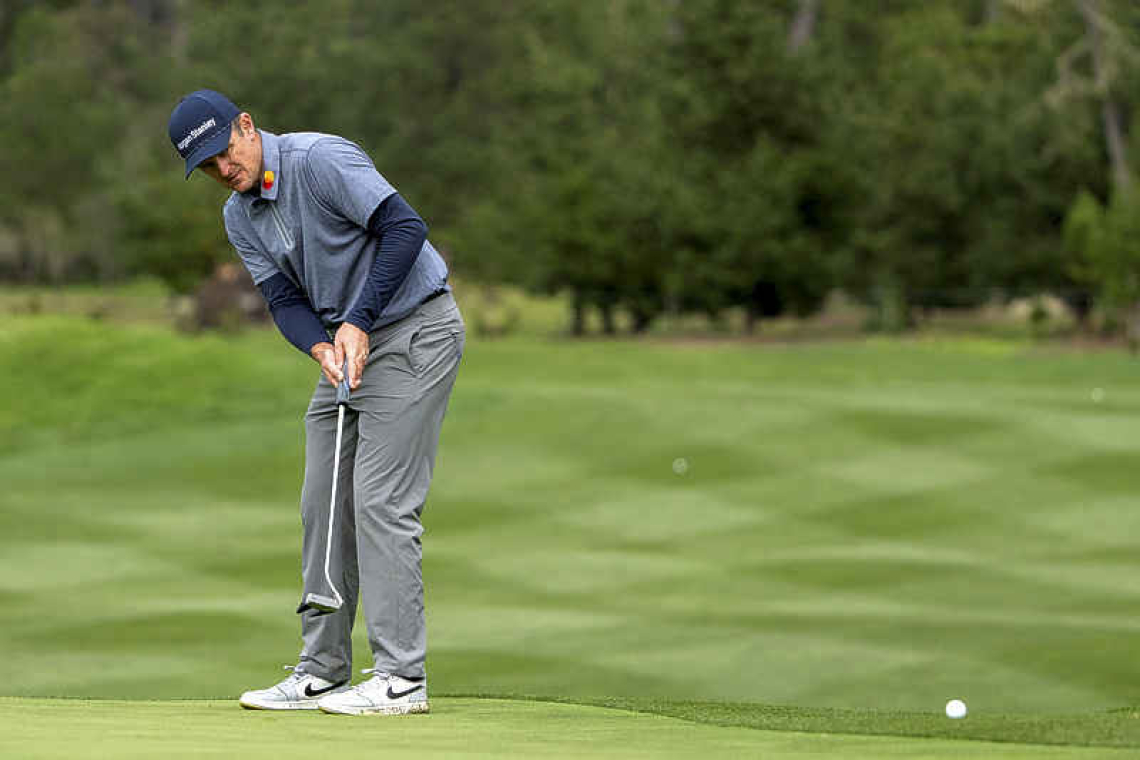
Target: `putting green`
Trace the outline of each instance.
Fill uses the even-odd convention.
[[[163,702],[0,698],[0,757],[39,760],[62,758],[238,758],[256,760],[291,756],[362,757],[614,758],[762,757],[770,760],[837,757],[846,760],[893,758],[1067,758],[1080,759],[1125,757],[1128,751],[1083,747],[1052,747],[941,739],[815,734],[705,725],[669,717],[584,705],[496,699],[434,698],[432,715],[395,718],[349,718],[312,713],[279,713],[243,711],[232,701],[171,701]]]

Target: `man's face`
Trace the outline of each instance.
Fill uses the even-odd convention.
[[[247,125],[247,116],[243,115],[241,119],[241,127],[232,129],[227,150],[202,162],[198,168],[221,184],[240,193],[248,191],[254,187],[259,177],[262,158],[260,141],[250,119]]]

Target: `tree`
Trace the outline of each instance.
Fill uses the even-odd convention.
[[[1134,5],[1110,0],[1073,0],[1084,26],[1083,33],[1057,57],[1058,79],[1048,93],[1052,106],[1060,111],[1096,110],[1104,157],[1103,182],[1078,194],[1067,216],[1065,234],[1070,269],[1079,280],[1094,291],[1100,307],[1115,324],[1128,324],[1130,340],[1134,346],[1140,327],[1132,304],[1140,302],[1137,283],[1140,278],[1140,257],[1136,245],[1134,215],[1139,211],[1132,178],[1133,170],[1128,153],[1130,101],[1126,94],[1134,90],[1140,70],[1139,13]],[[1087,314],[1090,303],[1080,303],[1082,317]],[[1103,205],[1097,198],[1108,198]]]
[[[1066,221],[1065,242],[1080,263],[1074,275],[1096,288],[1099,305],[1112,329],[1124,328],[1134,351],[1140,340],[1140,248],[1136,242],[1140,237],[1140,200],[1135,193],[1121,192],[1114,194],[1112,202],[1105,208],[1091,193],[1082,192],[1074,203]]]
[[[858,221],[842,279],[849,289],[878,306],[885,327],[901,327],[912,322],[915,308],[970,306],[996,295],[1072,288],[1060,241],[1060,225],[1071,197],[1097,168],[1081,115],[1050,109],[1041,96],[1052,77],[1057,19],[1007,13],[997,22],[976,26],[955,4],[931,2],[885,14],[874,27],[876,53],[869,56],[872,68],[861,69],[871,85],[852,88],[844,114],[831,138],[845,144],[862,180]],[[853,19],[863,34],[865,19]]]
[[[111,277],[119,272],[107,230],[107,200],[97,167],[123,140],[123,126],[135,118],[138,104],[152,94],[151,83],[157,80],[146,67],[151,48],[146,27],[122,4],[101,8],[88,4],[65,4],[62,9],[30,5],[15,17],[11,33],[8,74],[0,80],[0,173],[6,178],[0,190],[0,226],[14,231],[14,250],[5,265],[6,274],[17,279],[58,281],[80,277]]]
[[[569,292],[573,310],[572,331],[584,332],[588,310],[599,310],[605,331],[616,332],[618,311],[629,313],[634,330],[645,330],[664,307],[666,284],[672,265],[663,238],[664,216],[671,179],[663,167],[665,146],[656,62],[667,26],[662,4],[646,0],[627,0],[607,4],[600,19],[596,8],[573,2],[543,3],[544,12],[528,16],[513,30],[527,45],[506,89],[512,95],[502,110],[516,117],[505,140],[497,143],[510,157],[499,165],[510,170],[505,182],[494,184],[462,224],[461,238],[500,253],[479,267],[484,272],[495,271],[540,293]]]
[[[773,316],[787,310],[806,315],[818,307],[833,284],[831,259],[843,234],[844,173],[821,148],[829,115],[824,106],[827,90],[817,55],[805,48],[814,33],[822,4],[805,0],[790,13],[786,3],[739,4],[717,0],[702,0],[677,6],[677,32],[671,44],[669,75],[675,83],[668,104],[673,132],[670,142],[685,149],[674,169],[687,186],[700,189],[684,213],[673,217],[671,234],[691,271],[685,271],[682,305],[715,313],[728,306],[745,305],[752,323],[761,316]]]
[[[1127,41],[1123,32],[1106,16],[1099,0],[1074,0],[1085,23],[1087,33],[1083,45],[1092,59],[1093,77],[1093,91],[1101,102],[1101,113],[1106,146],[1116,187],[1126,192],[1132,184],[1132,173],[1128,161],[1124,135],[1127,127],[1122,109],[1113,88],[1120,57],[1136,58],[1138,53]]]

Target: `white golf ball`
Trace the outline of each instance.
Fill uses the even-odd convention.
[[[676,475],[683,475],[688,471],[689,467],[687,459],[683,458],[678,458],[673,461],[672,468]]]
[[[963,700],[956,699],[952,699],[945,705],[945,712],[948,717],[952,719],[959,719],[964,718],[967,714],[967,707]]]
[[[1095,403],[1099,403],[1103,401],[1105,397],[1105,392],[1103,388],[1098,387],[1092,389],[1090,396],[1091,396],[1091,400]]]

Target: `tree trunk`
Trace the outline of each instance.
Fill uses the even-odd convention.
[[[816,24],[822,0],[799,0],[795,17],[793,21],[787,42],[787,53],[794,55],[807,43],[811,40]]]
[[[1085,22],[1089,45],[1092,55],[1096,88],[1102,100],[1102,117],[1108,154],[1111,162],[1114,184],[1118,189],[1127,190],[1131,184],[1131,174],[1128,163],[1123,114],[1111,91],[1112,86],[1105,49],[1103,29],[1104,19],[1100,0],[1076,0],[1077,6]]]
[[[989,25],[997,22],[1001,14],[1001,8],[1003,0],[985,0],[983,16],[983,25]]]
[[[188,16],[190,12],[187,0],[174,0],[171,10],[171,55],[176,63],[183,64],[188,63],[189,33],[189,25]]]
[[[760,319],[755,308],[751,304],[746,309],[744,330],[747,336],[752,336],[755,334],[757,325]]]
[[[615,335],[617,331],[613,308],[611,304],[607,302],[598,306],[601,313],[603,325],[603,332],[609,336]]]
[[[1102,116],[1105,127],[1106,139],[1113,169],[1113,175],[1116,186],[1126,190],[1131,186],[1131,174],[1127,159],[1127,151],[1123,134],[1123,118],[1119,106],[1110,94],[1105,93],[1102,105]]]
[[[631,331],[635,334],[641,335],[647,332],[653,321],[653,316],[647,311],[640,309],[630,309],[631,321]]]
[[[1126,311],[1126,340],[1130,353],[1135,356],[1140,350],[1140,303],[1133,303]]]
[[[572,309],[573,311],[571,331],[574,336],[579,337],[585,335],[586,329],[586,311],[585,300],[579,290],[574,290],[572,298]]]

